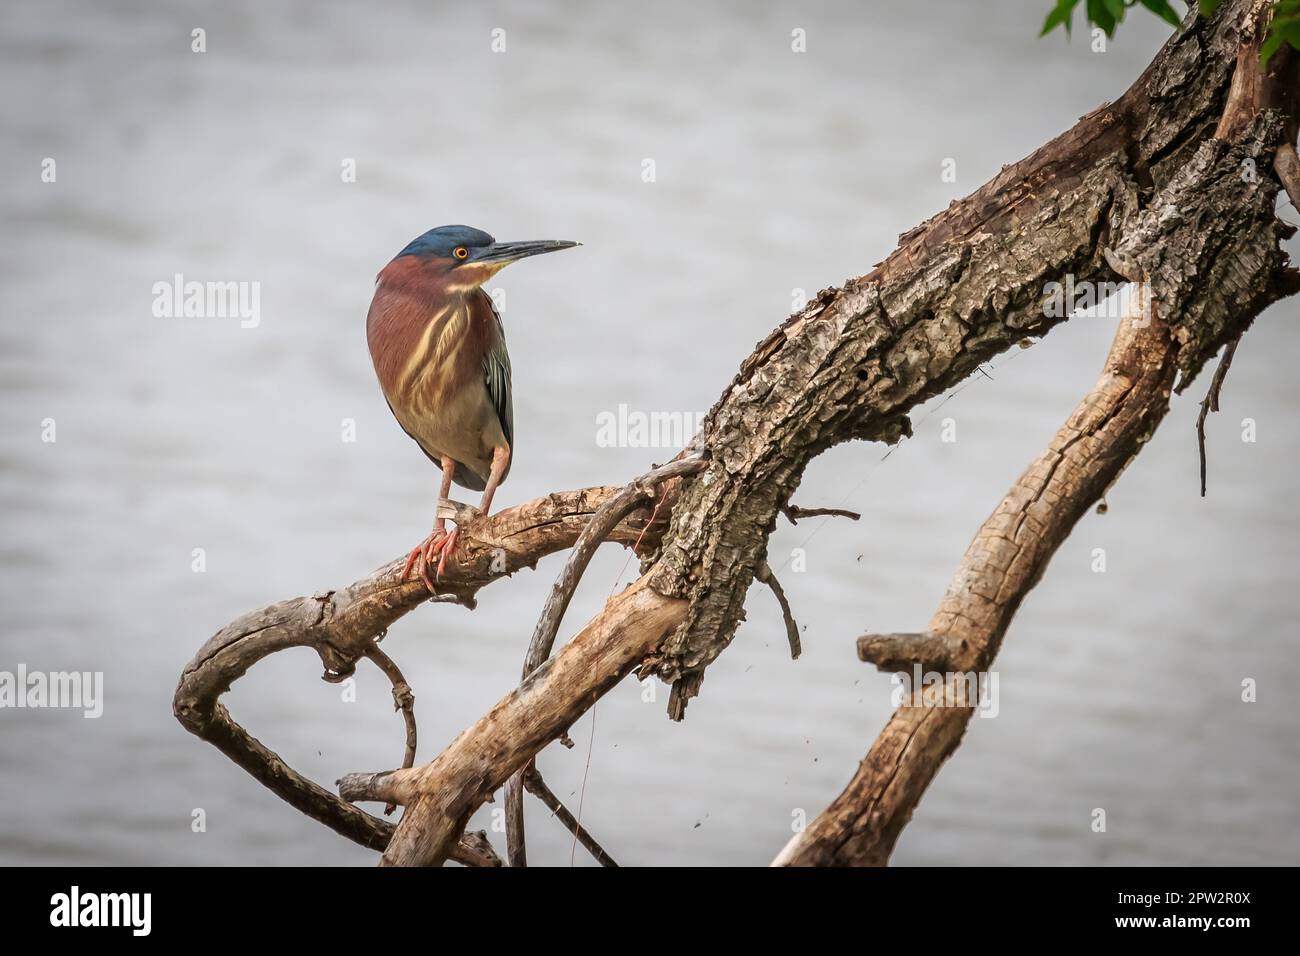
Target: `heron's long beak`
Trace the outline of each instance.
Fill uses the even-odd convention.
[[[508,242],[496,242],[475,254],[472,261],[479,262],[507,263],[531,256],[565,249],[581,245],[577,242],[561,240],[546,240],[542,241]]]

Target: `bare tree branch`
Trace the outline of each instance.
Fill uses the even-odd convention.
[[[779,604],[785,626],[792,660],[798,659],[801,654],[801,644],[798,627],[793,615],[792,609],[784,590],[768,564],[764,561],[759,567],[756,574],[756,579],[765,584],[771,589]]]
[[[1040,457],[1023,474],[976,535],[928,628],[930,639],[941,638],[952,648],[944,683],[919,689],[897,710],[842,793],[783,849],[774,865],[884,865],[931,779],[960,741],[974,709],[963,692],[969,674],[988,671],[1021,600],[1040,579],[1058,546],[1149,440],[1167,410],[1180,351],[1209,347],[1195,339],[1197,330],[1244,329],[1278,294],[1284,262],[1277,245],[1284,229],[1271,215],[1276,186],[1241,181],[1240,165],[1277,131],[1264,122],[1239,145],[1211,140],[1137,221],[1114,260],[1132,265],[1131,279],[1141,281],[1119,326],[1102,375]],[[1204,291],[1216,281],[1227,282],[1228,292],[1218,305]],[[1226,314],[1203,315],[1194,327],[1184,321],[1199,310],[1217,308]]]
[[[485,831],[480,830],[465,833],[452,855],[452,860],[468,867],[502,867],[502,862],[487,838]]]
[[[414,695],[404,676],[396,664],[375,644],[366,649],[365,655],[376,663],[391,682],[395,709],[402,712],[406,730],[404,757],[401,766],[407,768],[413,766],[417,745],[417,727],[414,715]],[[396,809],[396,804],[390,802],[384,809],[385,815],[391,815]]]
[[[394,621],[429,599],[421,581],[398,579],[406,557],[401,555],[372,574],[343,589],[284,601],[247,614],[218,631],[185,667],[174,697],[174,714],[188,730],[211,743],[292,806],[364,846],[381,851],[391,837],[394,825],[365,813],[300,775],[232,719],[219,699],[235,681],[266,656],[291,647],[312,647],[320,654],[327,678],[338,679],[354,672],[355,664]],[[600,506],[622,489],[608,486],[554,494],[486,517],[477,516],[463,526],[462,544],[443,577],[440,597],[469,605],[478,589],[550,554],[572,546]],[[635,512],[613,530],[608,539],[629,546],[642,537],[656,545],[667,521],[650,523],[650,508]],[[672,482],[662,490],[666,498],[677,494]]]
[[[1073,526],[1140,449],[1166,411],[1175,369],[1175,345],[1163,320],[1139,325],[1140,313],[1122,318],[1102,375],[1038,459],[1021,476],[976,535],[932,620],[927,637],[952,649],[943,684],[915,688],[872,747],[851,782],[836,800],[788,843],[773,865],[883,865],[925,788],[962,737],[975,705],[959,689],[960,672],[988,669],[1011,618]]]
[[[659,485],[671,479],[698,473],[706,463],[697,455],[679,458],[655,469],[630,483],[600,506],[577,539],[541,613],[527,650],[521,676],[523,681],[550,656],[562,618],[594,553],[625,517],[651,499]],[[527,866],[522,795],[523,779],[521,770],[511,777],[505,788],[505,808],[507,832],[507,858],[511,867]]]
[[[964,649],[946,635],[925,632],[921,633],[896,633],[860,636],[857,640],[857,653],[861,661],[875,664],[879,671],[890,672],[906,671],[918,664],[925,671],[945,672]]]
[[[780,510],[792,525],[797,525],[798,520],[810,517],[821,516],[829,516],[844,517],[857,522],[861,517],[860,513],[838,508],[803,508],[789,503]]]
[[[375,798],[402,803],[408,808],[383,856],[383,865],[437,865],[446,858],[471,813],[543,747],[570,727],[595,701],[642,662],[683,619],[686,602],[658,594],[642,579],[619,594],[575,637],[428,764],[408,770],[396,770],[382,776],[382,787],[371,792]]]
[[[523,784],[528,791],[537,797],[551,810],[553,814],[593,856],[604,867],[617,867],[618,865],[547,786],[534,767],[523,772]]]
[[[1219,364],[1213,376],[1207,393],[1201,404],[1196,425],[1198,441],[1200,468],[1200,496],[1205,498],[1207,487],[1207,465],[1205,425],[1209,412],[1219,412],[1219,405],[1223,383],[1232,362],[1239,339],[1235,339],[1227,344]]]
[[[685,490],[659,560],[649,573],[656,591],[689,600],[687,619],[652,662],[652,671],[673,684],[667,710],[677,720],[699,690],[707,666],[727,647],[740,621],[747,589],[766,554],[768,533],[813,456],[851,438],[893,442],[910,432],[909,410],[974,373],[989,358],[1027,339],[1045,334],[1069,314],[1044,309],[1045,283],[1070,274],[1076,284],[1114,281],[1102,250],[1119,246],[1151,197],[1185,168],[1217,118],[1237,60],[1240,23],[1252,0],[1226,0],[1213,20],[1191,18],[1124,97],[1083,117],[1076,126],[902,238],[898,249],[871,273],[820,294],[759,344],[705,420],[701,444],[711,454],[709,469]],[[1178,317],[1178,366],[1187,382],[1222,343],[1224,329],[1202,329],[1204,319],[1228,320],[1211,289],[1204,304]],[[1255,158],[1269,160],[1271,142]]]

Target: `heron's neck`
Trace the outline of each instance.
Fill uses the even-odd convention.
[[[382,386],[392,400],[431,380],[450,388],[458,370],[477,373],[478,362],[457,362],[457,356],[463,349],[480,350],[487,344],[481,341],[494,330],[478,328],[479,299],[487,299],[481,288],[453,286],[446,281],[446,274],[410,256],[397,259],[380,273],[367,324],[369,346]]]

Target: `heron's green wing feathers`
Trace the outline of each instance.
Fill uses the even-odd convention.
[[[513,419],[511,366],[506,344],[504,328],[500,316],[493,302],[492,309],[496,322],[498,334],[494,343],[484,355],[483,364],[486,388],[501,425],[502,431],[508,444],[513,448]]]

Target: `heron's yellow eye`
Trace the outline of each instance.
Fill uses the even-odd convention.
[[[454,257],[459,260],[464,260],[468,258],[469,253],[467,248],[463,246],[456,247],[453,253]]]

